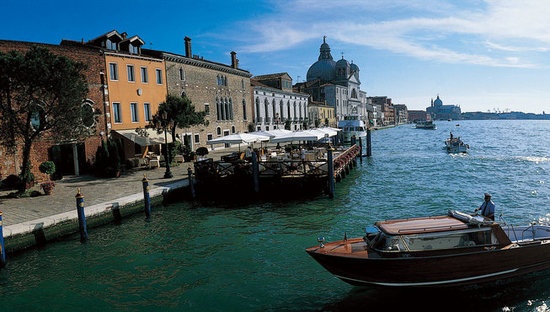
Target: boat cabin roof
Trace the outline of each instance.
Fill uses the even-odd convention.
[[[385,233],[391,235],[402,235],[450,231],[468,229],[468,224],[451,216],[433,216],[429,217],[425,217],[379,221],[374,224]]]

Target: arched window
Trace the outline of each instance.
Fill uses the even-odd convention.
[[[221,127],[217,127],[216,130],[217,135],[220,136],[222,132],[221,129]]]
[[[257,121],[261,120],[259,119],[261,115],[260,112],[260,101],[258,97],[256,99],[256,108],[255,117],[256,121]]]
[[[236,133],[236,129],[235,126],[232,126],[231,131],[231,133]]]
[[[179,74],[180,80],[184,81],[185,79],[185,73],[182,67],[180,67],[179,70]]]
[[[272,116],[275,118],[277,116],[276,107],[276,102],[274,98],[272,101]]]
[[[357,93],[355,89],[352,89],[351,96],[351,98],[357,98]]]
[[[229,120],[229,103],[227,98],[225,98],[224,101],[224,120]]]
[[[291,100],[287,101],[287,118],[292,119],[293,117],[291,113],[291,106],[290,101]]]
[[[264,108],[266,120],[267,123],[267,119],[269,118],[269,103],[267,99],[267,97],[264,101]]]
[[[81,105],[81,116],[83,125],[87,127],[88,128],[90,128],[94,126],[96,121],[95,120],[93,104],[93,102],[89,100],[85,100]]]
[[[222,120],[222,104],[220,99],[218,98],[216,98],[216,106],[217,120]]]
[[[242,106],[243,120],[247,120],[246,107],[246,102],[244,98],[242,101]]]
[[[229,120],[233,120],[234,118],[233,109],[232,100],[233,99],[229,98],[229,102],[228,117]]]

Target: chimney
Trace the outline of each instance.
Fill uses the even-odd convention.
[[[237,69],[238,67],[238,61],[236,57],[236,52],[232,51],[231,54],[231,67]]]
[[[192,56],[191,42],[191,38],[190,38],[186,36],[184,39],[185,41],[185,55],[186,57],[191,58]]]

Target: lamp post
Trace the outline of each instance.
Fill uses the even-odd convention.
[[[166,147],[165,152],[165,158],[166,170],[164,176],[164,178],[172,178],[173,176],[170,170],[170,169],[169,146],[167,140],[167,129],[169,125],[169,123],[168,116],[166,111],[163,111],[162,116],[162,125],[164,129],[165,139],[165,143]]]

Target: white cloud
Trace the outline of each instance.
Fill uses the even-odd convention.
[[[250,23],[258,33],[246,40],[254,43],[242,49],[248,52],[265,52],[289,49],[305,41],[325,35],[340,41],[376,49],[382,49],[420,59],[451,63],[465,63],[488,66],[507,67],[535,67],[534,63],[522,61],[528,57],[521,57],[521,52],[546,52],[550,44],[550,8],[544,0],[488,0],[483,3],[464,1],[470,7],[455,7],[450,2],[432,1],[394,1],[384,0],[368,1],[354,0],[329,2],[309,0],[288,1],[278,2],[275,13]],[[392,15],[382,13],[386,10],[395,10]]]

